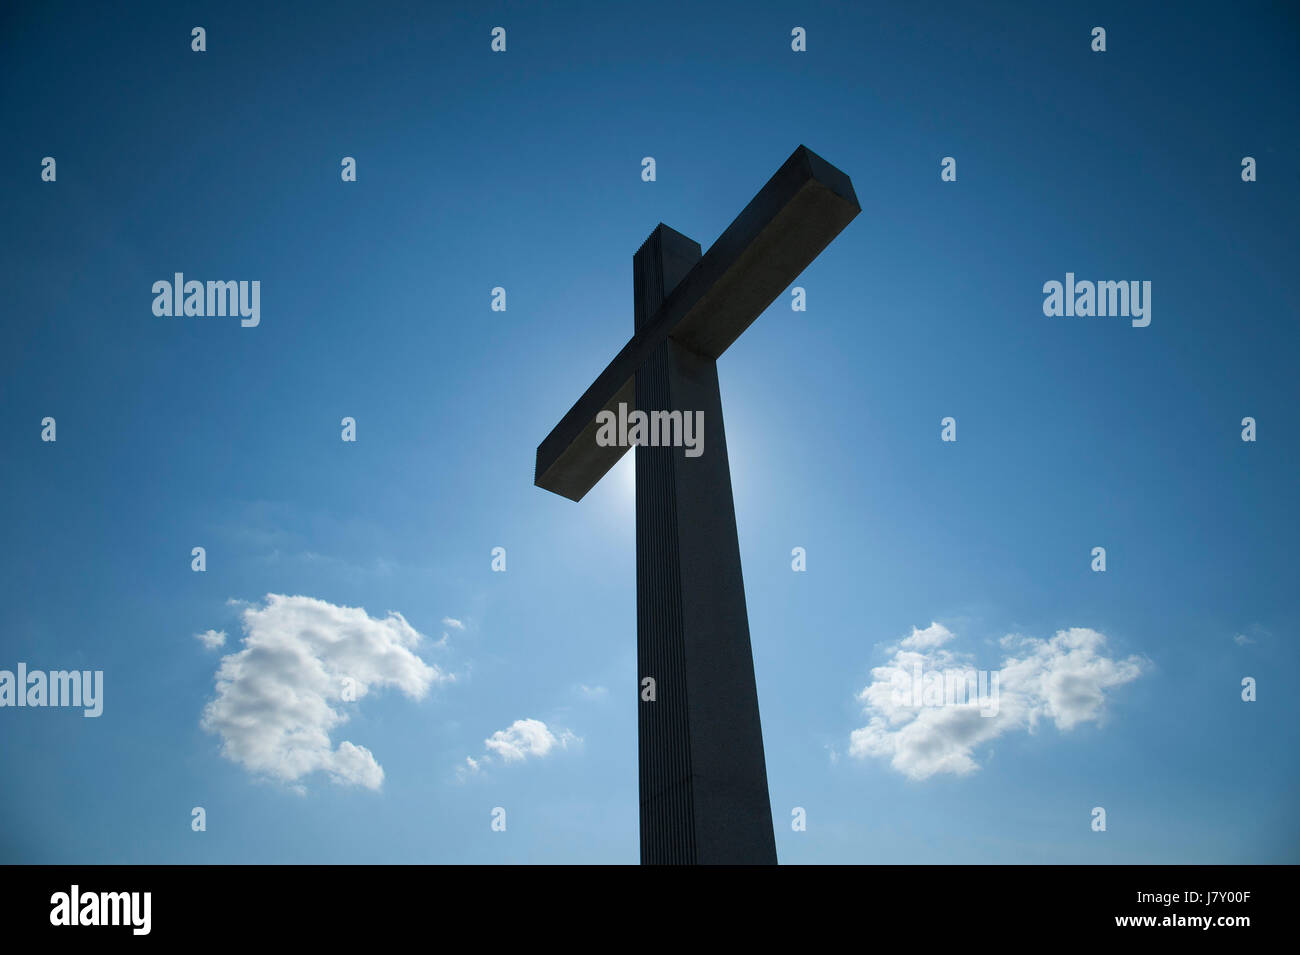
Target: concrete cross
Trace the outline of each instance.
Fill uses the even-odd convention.
[[[578,502],[628,449],[598,439],[598,415],[634,411],[703,412],[704,449],[691,457],[684,447],[639,447],[636,456],[636,524],[641,862],[646,863],[775,864],[776,852],[717,372],[715,361],[861,210],[849,177],[801,145],[708,250],[661,223],[634,256],[635,334],[537,448],[535,485]]]

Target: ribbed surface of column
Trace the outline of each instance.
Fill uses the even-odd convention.
[[[689,724],[675,480],[671,448],[640,447],[636,448],[636,511],[639,776],[641,855],[643,864],[689,864],[697,861],[694,808],[692,804]],[[654,231],[634,257],[635,322],[639,331],[701,254],[698,244],[662,225]],[[636,406],[641,410],[673,408],[669,386],[668,347],[664,342],[652,355],[636,375]],[[642,700],[640,684],[647,676],[655,681],[655,701]]]
[[[636,512],[638,667],[640,681],[650,676],[655,682],[655,698],[652,702],[639,698],[639,761],[642,863],[690,864],[696,861],[694,810],[691,799],[690,743],[685,652],[672,448],[638,447],[636,453]],[[661,346],[636,376],[637,401],[640,408],[668,407],[667,344]]]

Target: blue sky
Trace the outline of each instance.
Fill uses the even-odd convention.
[[[0,859],[29,862],[636,862],[637,836],[634,512],[630,454],[578,505],[531,486],[536,446],[632,332],[631,255],[660,220],[708,246],[801,142],[851,175],[864,211],[802,275],[806,313],[781,296],[719,362],[778,853],[783,862],[1300,862],[1296,601],[1296,222],[1300,220],[1294,8],[1100,5],[744,4],[390,5],[8,5],[0,16],[2,327],[0,668],[104,670],[104,712],[0,708]],[[311,599],[325,621],[351,619],[380,644],[398,632],[391,610],[422,636],[398,662],[412,692],[379,681],[357,702],[334,701],[329,747],[364,746],[384,773],[377,787],[222,754],[223,735],[201,726],[222,665],[250,637],[295,637],[271,594]],[[969,771],[917,774],[852,742],[872,717],[860,696],[915,630],[983,668],[1050,657],[1018,699],[1026,717],[971,749]],[[180,270],[190,278],[260,280],[261,322],[153,315],[151,284]],[[1066,276],[1152,282],[1152,321],[1044,317],[1042,284]],[[1088,675],[1125,673],[1062,725],[1061,654]],[[234,712],[245,748],[266,739],[257,709]],[[1100,635],[1070,657],[1053,636],[1076,629]],[[507,52],[489,51],[492,27],[507,28]],[[790,51],[792,27],[807,28],[808,52]],[[340,181],[341,157],[357,158],[357,182]],[[1241,181],[1241,157],[1257,158],[1258,182]],[[957,158],[957,182],[939,181],[943,156]],[[1090,571],[1092,547],[1107,548],[1107,572]],[[214,650],[193,637],[211,629],[229,636]],[[939,441],[944,416],[957,419],[957,442]],[[356,418],[358,441],[340,441],[342,417]],[[807,548],[808,571],[791,571],[792,547]],[[207,52],[190,51],[194,25],[207,29]],[[1240,700],[1245,676],[1259,680],[1257,702]],[[41,182],[42,157],[57,159],[57,181]],[[1096,25],[1107,28],[1107,52],[1089,50]],[[657,181],[641,181],[641,157],[656,158]],[[489,309],[493,287],[507,288],[507,311]],[[1240,440],[1244,416],[1257,419],[1258,441]],[[790,830],[794,806],[807,809],[807,832]],[[207,571],[191,571],[193,546],[206,547]],[[506,833],[489,828],[495,806],[508,810]],[[41,441],[43,417],[57,419],[57,442]],[[490,569],[495,546],[507,548],[507,572]],[[1107,831],[1091,831],[1094,806],[1107,809]]]

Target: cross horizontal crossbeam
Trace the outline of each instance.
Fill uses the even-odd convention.
[[[537,448],[535,485],[579,502],[628,449],[624,446],[601,446],[596,442],[597,414],[603,410],[616,411],[620,402],[635,408],[635,374],[649,355],[669,337],[698,354],[716,360],[861,210],[849,177],[804,146],[799,147],[684,277],[650,319],[633,336]]]

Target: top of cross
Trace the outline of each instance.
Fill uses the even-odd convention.
[[[622,446],[600,446],[596,440],[596,416],[602,410],[614,411],[620,403],[635,406],[635,374],[649,354],[667,337],[711,359],[720,356],[861,210],[849,176],[801,145],[671,291],[653,316],[637,315],[636,332],[538,447],[534,484],[577,502],[581,499],[628,449]],[[648,241],[671,229],[661,223]]]

